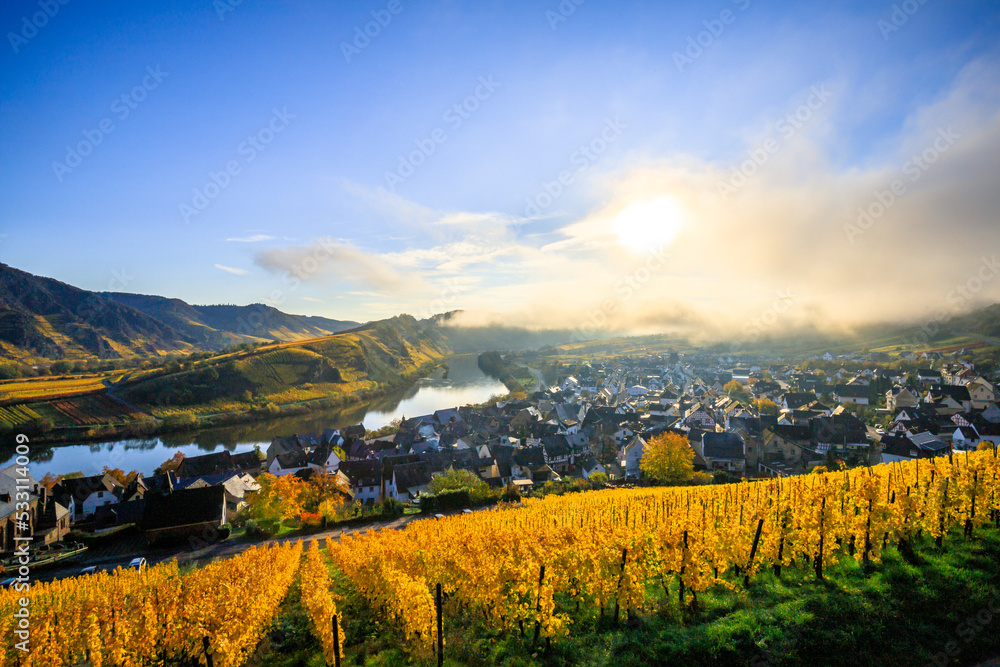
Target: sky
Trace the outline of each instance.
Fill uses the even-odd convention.
[[[999,299],[1000,185],[1000,8],[994,1],[787,2],[756,0],[663,3],[568,0],[541,2],[264,2],[249,0],[84,3],[79,0],[9,0],[0,14],[0,262],[88,289],[158,294],[198,304],[264,302],[288,312],[366,321],[406,312],[419,317],[462,308],[463,322],[641,332],[678,330],[749,335],[809,325],[840,328],[893,318],[932,322]]]

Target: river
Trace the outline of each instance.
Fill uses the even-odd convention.
[[[100,473],[106,466],[126,471],[137,470],[148,476],[158,466],[179,451],[187,457],[225,450],[235,453],[248,451],[259,445],[265,451],[274,436],[313,433],[319,435],[324,429],[341,427],[359,423],[372,430],[386,426],[396,418],[420,416],[440,409],[485,402],[490,396],[507,393],[504,385],[479,370],[476,355],[464,355],[449,360],[447,369],[441,368],[407,388],[384,396],[367,403],[267,421],[167,434],[151,438],[31,447],[31,473],[38,479],[50,472],[54,475],[77,472],[89,475]],[[0,467],[9,465],[15,461],[10,447],[1,456],[7,459]]]

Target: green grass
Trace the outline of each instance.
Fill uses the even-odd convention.
[[[929,539],[918,543],[916,552],[906,556],[889,547],[882,563],[872,565],[867,572],[850,558],[828,568],[825,580],[817,581],[810,568],[785,568],[780,579],[769,571],[759,574],[746,590],[739,584],[734,591],[720,586],[699,596],[697,608],[679,609],[676,582],[667,597],[661,586],[649,587],[649,608],[616,625],[608,613],[602,618],[588,609],[577,613],[562,601],[574,620],[569,636],[551,644],[533,643],[529,627],[524,637],[485,628],[470,616],[445,616],[446,665],[556,666],[567,665],[642,667],[657,665],[851,666],[968,665],[1000,655],[1000,542],[996,530],[983,530],[971,541],[952,535],[938,551]],[[436,665],[431,655],[410,655],[398,636],[353,594],[341,575],[334,571],[335,587],[343,596],[337,601],[347,632],[345,665]],[[294,592],[282,608],[278,625],[287,640],[262,652],[263,665],[320,665],[318,648]],[[271,660],[272,651],[283,651]]]

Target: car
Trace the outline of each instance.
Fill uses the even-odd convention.
[[[95,565],[91,565],[93,566],[88,566],[81,569],[78,574],[79,576],[86,575],[94,574],[98,571],[98,567]]]
[[[436,519],[441,519],[445,518],[445,515],[438,513],[439,514],[435,514],[434,517]]]
[[[141,571],[147,567],[147,563],[146,559],[141,557],[137,557],[132,559],[128,565],[128,569],[133,569]]]
[[[466,508],[467,509],[463,509],[462,512],[464,514],[471,514],[474,512],[470,509]]]
[[[17,578],[7,578],[1,581],[0,582],[0,588],[11,588],[17,580]]]

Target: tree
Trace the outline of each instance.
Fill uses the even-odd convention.
[[[39,484],[45,488],[50,490],[57,484],[62,480],[62,476],[54,476],[51,472],[47,472],[39,481]]]
[[[137,472],[133,471],[126,473],[122,470],[108,466],[104,466],[102,473],[109,474],[122,485],[126,486],[137,477]]]
[[[777,416],[780,412],[778,405],[771,399],[764,398],[755,401],[754,403],[758,412],[762,415],[768,415]]]
[[[278,521],[299,516],[303,510],[303,503],[304,497],[307,492],[307,483],[293,475],[286,475],[277,477],[268,473],[262,473],[257,479],[260,489],[248,498],[250,516],[259,521]]]
[[[465,488],[472,492],[484,492],[488,489],[488,485],[474,473],[465,469],[452,469],[442,475],[438,475],[431,480],[429,487],[431,492],[437,494],[446,491],[451,491]]]
[[[677,483],[689,480],[693,477],[693,465],[694,453],[689,445],[686,436],[674,433],[665,433],[653,437],[646,444],[640,464],[640,469],[645,476],[658,481],[670,483]]]
[[[163,474],[169,471],[176,471],[185,457],[184,453],[178,450],[171,459],[169,459],[163,463],[154,470],[154,474]]]
[[[309,512],[317,512],[323,503],[329,501],[335,504],[339,504],[350,497],[350,485],[346,477],[341,474],[330,474],[325,472],[312,475],[300,497],[304,509]]]
[[[729,393],[731,395],[735,393],[740,394],[744,393],[744,388],[742,384],[735,380],[731,380],[725,384],[723,388],[725,392]]]

